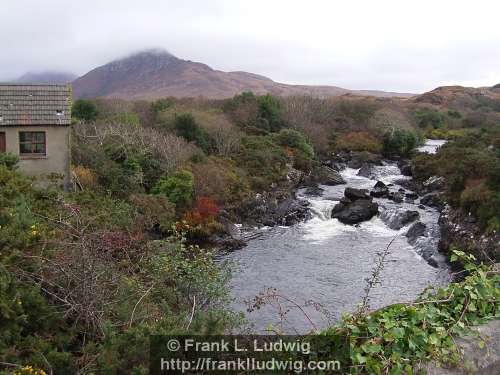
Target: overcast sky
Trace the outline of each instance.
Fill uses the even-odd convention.
[[[0,10],[0,80],[12,79],[28,71],[55,70],[69,71],[79,75],[114,59],[145,48],[162,47],[181,58],[202,62],[223,71],[240,70],[261,74],[280,82],[303,84],[328,84],[354,89],[375,89],[411,92],[421,92],[446,84],[457,84],[469,86],[489,86],[500,82],[500,2],[496,0],[418,0],[342,0],[244,0],[2,0]]]

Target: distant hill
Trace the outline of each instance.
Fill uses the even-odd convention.
[[[73,91],[75,98],[104,97],[112,97],[128,99],[151,99],[168,96],[183,97],[196,97],[200,96],[219,99],[231,97],[244,91],[252,91],[257,94],[270,93],[283,96],[298,95],[310,95],[318,97],[336,96],[345,94],[379,96],[384,97],[409,97],[413,94],[363,90],[350,90],[333,86],[320,86],[290,85],[276,82],[264,76],[245,72],[226,72],[215,70],[205,64],[177,58],[165,50],[147,50],[109,63],[94,69],[73,82]]]
[[[14,81],[16,82],[27,83],[39,83],[48,84],[52,83],[59,84],[67,83],[71,82],[77,78],[75,74],[63,72],[51,71],[45,72],[29,72],[23,75]]]
[[[477,88],[457,86],[443,86],[412,98],[412,100],[418,103],[427,104],[443,107],[451,107],[457,109],[474,109],[483,106],[491,106],[496,109],[500,102],[500,91],[495,86],[491,87],[485,87]]]

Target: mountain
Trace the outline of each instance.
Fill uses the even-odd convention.
[[[482,87],[478,88],[457,86],[442,86],[433,90],[414,97],[412,100],[418,103],[435,105],[441,107],[451,107],[456,109],[477,108],[481,106],[492,106],[495,108],[500,108],[500,91],[496,86],[490,87]]]
[[[49,83],[61,84],[71,82],[78,77],[74,74],[65,72],[49,71],[44,72],[29,72],[16,79],[15,82],[28,83],[36,83],[51,84]]]
[[[231,97],[244,91],[252,91],[257,94],[270,93],[283,96],[296,95],[310,95],[318,97],[338,96],[346,94],[391,97],[395,96],[408,97],[414,95],[378,91],[360,90],[356,91],[333,86],[320,86],[290,85],[276,82],[264,76],[240,71],[230,72],[225,72],[213,69],[206,64],[180,59],[164,50],[146,50],[109,63],[94,69],[73,82],[73,91],[75,98],[110,97],[129,99],[152,99],[169,96],[182,97],[196,97],[201,96],[218,99]]]

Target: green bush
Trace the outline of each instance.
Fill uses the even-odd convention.
[[[268,189],[270,185],[284,180],[286,175],[286,164],[289,160],[282,147],[274,143],[271,137],[267,136],[248,136],[242,139],[242,146],[237,158],[238,165],[247,172],[251,184],[253,188],[259,191]]]
[[[88,122],[92,122],[96,120],[99,114],[97,107],[94,102],[84,99],[80,99],[75,101],[72,107],[72,117],[81,120]]]
[[[167,98],[163,98],[157,100],[152,103],[151,104],[151,109],[155,115],[172,107],[174,104],[172,100]]]
[[[415,116],[417,120],[418,125],[422,128],[431,127],[437,129],[443,127],[445,123],[445,118],[444,114],[438,111],[431,109],[426,108],[422,108],[415,111]]]
[[[208,136],[204,130],[196,123],[195,119],[192,114],[188,113],[184,113],[176,116],[174,120],[173,125],[177,135],[183,138],[189,142],[193,142],[204,151],[208,152],[209,147],[209,143]]]
[[[182,170],[171,176],[164,176],[159,180],[152,190],[152,193],[165,195],[171,203],[175,204],[178,210],[183,210],[190,206],[193,200],[194,194],[194,177],[192,173],[186,170]]]
[[[260,127],[273,132],[279,131],[284,125],[281,116],[281,106],[279,100],[275,97],[270,94],[258,97],[259,113],[261,118],[261,122]]]
[[[19,157],[10,153],[0,153],[0,165],[5,165],[8,169],[12,170],[16,168],[19,160]]]
[[[380,140],[366,132],[348,132],[336,136],[334,140],[332,140],[332,144],[336,150],[349,151],[365,151],[373,153],[378,153],[382,150],[382,146]]]
[[[448,116],[453,118],[458,119],[462,118],[462,114],[459,111],[450,109],[450,111],[449,109],[447,113],[448,115]]]
[[[385,134],[383,140],[383,152],[387,155],[391,155],[408,156],[419,143],[418,136],[414,132],[400,129],[396,129]]]
[[[300,152],[306,157],[311,159],[314,158],[314,150],[312,146],[308,141],[303,134],[295,130],[289,129],[283,129],[273,137],[279,145],[291,148]]]

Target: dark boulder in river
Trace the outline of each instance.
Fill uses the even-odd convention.
[[[407,176],[412,176],[412,171],[411,166],[408,161],[404,160],[400,160],[399,162],[398,160],[398,167],[400,170],[402,175]]]
[[[386,210],[381,215],[382,220],[392,229],[398,230],[402,228],[406,225],[416,220],[420,217],[418,211],[408,210]]]
[[[324,189],[320,188],[318,185],[315,185],[308,187],[304,192],[305,195],[310,196],[319,196],[323,193]]]
[[[389,190],[387,186],[381,181],[377,181],[370,193],[371,196],[380,198],[381,197],[387,197],[388,193],[389,195]]]
[[[378,204],[371,201],[371,199],[358,199],[354,201],[349,203],[340,203],[335,206],[332,212],[332,218],[335,218],[345,224],[354,224],[371,219],[374,216],[378,214]]]
[[[396,203],[402,203],[404,199],[404,194],[400,192],[390,192],[387,197],[388,199],[393,201]]]
[[[358,176],[360,176],[368,178],[372,178],[373,176],[373,170],[372,172],[373,165],[369,163],[364,163],[361,167],[357,173]]]
[[[339,172],[325,165],[321,165],[312,172],[311,175],[306,178],[306,185],[322,184],[332,186],[346,183],[342,177]]]
[[[370,199],[369,193],[368,190],[364,189],[359,189],[348,187],[347,187],[344,192],[345,197],[350,200],[353,201],[360,199]]]
[[[444,204],[442,200],[441,195],[437,193],[429,193],[420,199],[420,204],[431,207],[433,207],[439,210],[443,210]]]
[[[410,227],[405,235],[407,237],[410,244],[414,244],[417,238],[423,236],[425,236],[426,226],[423,222],[417,222],[410,226]]]
[[[340,202],[332,209],[332,218],[335,218],[345,224],[354,224],[371,219],[374,216],[378,214],[378,204],[373,202],[366,189],[358,189],[347,187],[344,192],[345,198],[342,198]]]

